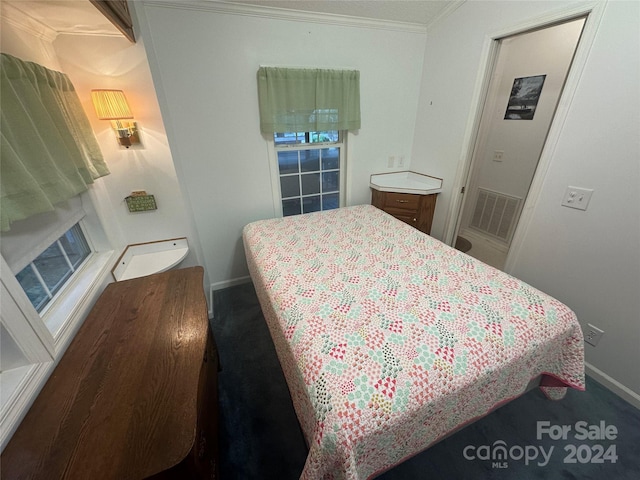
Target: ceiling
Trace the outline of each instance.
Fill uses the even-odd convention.
[[[25,15],[31,22],[41,26],[47,27],[55,33],[64,33],[120,35],[120,31],[87,0],[1,0],[2,8],[2,15],[13,16],[12,7]]]
[[[401,22],[422,25],[426,27],[441,18],[461,4],[465,0],[223,0],[218,3],[237,4],[321,13],[386,21]],[[62,33],[120,35],[119,31],[87,0],[2,0],[3,15],[7,14],[12,7],[27,15],[34,22],[50,29],[56,34]],[[142,0],[128,0],[129,2]],[[177,4],[181,0],[174,0]],[[10,7],[5,9],[6,4]]]

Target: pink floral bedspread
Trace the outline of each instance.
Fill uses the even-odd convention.
[[[530,379],[545,373],[557,384],[584,390],[583,334],[573,312],[559,301],[422,233],[370,205],[366,205],[316,213],[254,222],[245,227],[243,237],[251,275],[310,450],[301,479],[364,479],[373,477],[428,447],[449,432],[486,414],[491,409],[523,393]]]

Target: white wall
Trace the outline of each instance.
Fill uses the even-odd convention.
[[[267,142],[259,130],[256,74],[260,65],[276,66],[360,69],[362,128],[348,139],[348,204],[370,203],[369,174],[388,171],[387,159],[390,154],[410,157],[425,42],[425,33],[333,24],[220,13],[207,2],[190,2],[187,6],[136,3],[146,47],[167,128],[174,159],[182,181],[187,185],[211,280],[214,284],[248,275],[240,233],[243,226],[254,220],[274,216]]]
[[[123,37],[59,35],[54,44],[62,69],[72,80],[112,173],[102,180],[108,199],[108,208],[112,211],[116,221],[114,228],[118,228],[124,241],[124,245],[185,236],[195,244],[198,236],[192,231],[189,211],[181,193],[149,69],[144,47],[140,42],[133,44]],[[119,146],[109,122],[97,119],[92,103],[90,93],[93,88],[111,88],[123,90],[139,128],[141,143],[128,149]],[[124,198],[135,190],[144,190],[155,196],[158,209],[154,211],[135,213],[128,212]],[[194,248],[182,266],[197,265],[197,260]]]
[[[556,142],[548,153],[550,162],[523,238],[522,247],[512,252],[511,273],[559,299],[574,309],[583,326],[590,323],[604,329],[605,335],[596,349],[586,344],[586,359],[592,367],[589,371],[640,406],[640,378],[637,367],[640,356],[640,182],[640,77],[640,45],[638,41],[640,6],[637,2],[614,1],[607,4],[563,124]],[[436,236],[442,236],[452,194],[452,183],[465,157],[464,144],[473,113],[472,106],[480,93],[477,82],[489,39],[494,35],[566,7],[575,6],[574,2],[478,2],[464,4],[429,32],[414,148],[414,168],[445,178],[445,192],[439,198],[433,230]],[[594,193],[586,212],[560,206],[564,190],[568,185],[592,188]]]

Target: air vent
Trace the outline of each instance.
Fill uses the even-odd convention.
[[[471,222],[471,227],[509,243],[514,229],[516,216],[519,210],[520,203],[522,199],[486,189],[478,188],[478,193],[474,213]]]

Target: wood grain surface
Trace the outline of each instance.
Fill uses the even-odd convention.
[[[208,333],[207,307],[202,286],[203,267],[192,267],[110,284],[104,291],[0,458],[2,479],[135,479],[147,477],[177,464],[189,453],[195,441],[198,387]]]

